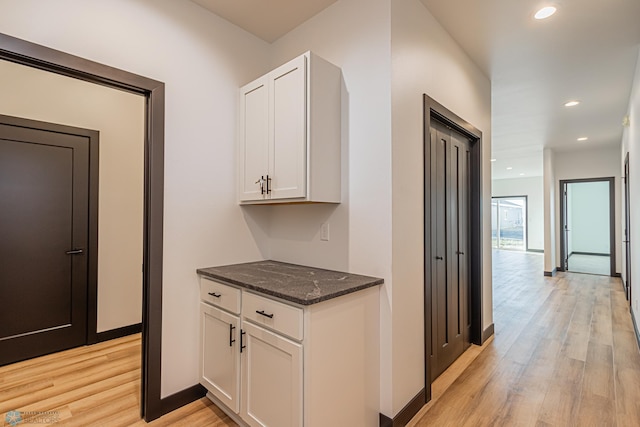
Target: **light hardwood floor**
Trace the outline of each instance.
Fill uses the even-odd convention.
[[[140,417],[140,381],[141,343],[140,334],[130,336],[94,345],[74,349],[6,366],[0,368],[0,425],[7,425],[6,416],[9,411],[20,411],[27,426],[27,412],[52,412],[50,420],[58,419],[57,425],[85,427],[89,426],[122,427],[147,425]],[[205,397],[148,424],[154,426],[237,426]]]
[[[640,426],[640,356],[628,307],[620,279],[575,273],[560,274],[552,278],[543,278],[542,255],[502,251],[494,251],[494,309],[495,337],[481,347],[474,346],[433,384],[433,401],[425,406],[409,425],[416,426]]]
[[[581,274],[560,274],[553,278],[543,278],[542,255],[499,251],[493,254],[498,273],[494,277],[494,319],[496,335],[481,347],[473,346],[433,384],[433,398],[408,425],[415,426],[640,426],[640,357],[628,308],[619,279]],[[0,368],[0,415],[3,422],[7,411],[57,411],[61,425],[82,426],[143,426],[147,424],[139,418],[140,363],[140,335],[63,352]],[[204,397],[149,424],[153,426],[237,426]]]

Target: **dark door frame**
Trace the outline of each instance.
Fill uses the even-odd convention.
[[[431,199],[430,195],[432,163],[430,145],[430,135],[431,121],[435,120],[465,135],[470,141],[469,176],[469,256],[470,322],[470,342],[480,345],[492,334],[483,332],[482,319],[482,204],[483,197],[482,188],[482,132],[425,94],[423,98],[424,106],[423,152],[424,158],[424,193],[423,198],[424,218],[424,292],[425,308],[424,312],[425,336],[425,403],[431,400],[431,368],[429,360],[432,345],[431,280],[431,262],[433,258],[431,240],[432,231],[431,226]]]
[[[629,177],[630,173],[629,168],[629,152],[627,152],[625,156],[624,165],[624,174],[623,178],[624,186],[625,212],[625,232],[624,236],[625,240],[625,279],[623,282],[625,289],[625,293],[630,305],[632,300],[631,297],[631,261],[630,222],[630,188]]]
[[[525,213],[526,217],[525,226],[525,237],[526,243],[525,248],[525,252],[529,252],[529,213],[528,206],[529,208],[528,199],[528,195],[515,195],[513,196],[492,196],[491,199],[498,199],[521,198],[525,198]]]
[[[73,135],[87,138],[89,147],[89,201],[88,224],[88,245],[85,251],[87,258],[87,323],[86,344],[93,344],[99,341],[97,330],[97,288],[98,266],[98,213],[99,169],[99,131],[40,121],[4,115],[0,114],[0,124],[23,128],[37,129],[50,132]]]
[[[164,150],[165,87],[164,83],[13,37],[0,32],[0,60],[4,60],[144,96],[146,100],[145,133],[143,257],[142,355],[141,390],[141,416],[150,421],[198,397],[203,392],[197,388],[187,389],[188,393],[181,393],[161,399],[162,284],[163,242]]]
[[[568,179],[559,181],[559,197],[560,201],[559,206],[560,230],[560,250],[561,262],[560,271],[567,271],[566,266],[567,253],[566,242],[566,228],[565,209],[566,211],[564,189],[565,184],[578,183],[605,182],[609,182],[609,219],[610,225],[609,229],[610,235],[610,277],[617,277],[616,271],[615,220],[615,177],[602,177],[600,178]]]

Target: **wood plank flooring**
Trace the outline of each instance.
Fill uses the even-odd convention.
[[[10,426],[6,421],[7,412],[20,410],[24,425],[28,425],[28,412],[51,412],[48,420],[56,422],[50,424],[81,427],[92,426],[119,427],[132,426],[235,426],[237,425],[207,399],[201,399],[148,424],[140,419],[140,381],[141,341],[140,334],[126,337],[90,346],[86,346],[6,366],[0,368],[0,426]],[[38,421],[38,425],[47,425]]]
[[[496,334],[483,347],[473,346],[433,383],[433,398],[408,425],[416,426],[640,426],[640,354],[620,280],[602,276],[567,273],[551,278],[543,278],[542,255],[497,251],[494,255],[494,319]],[[55,411],[59,419],[58,425],[81,426],[146,426],[139,416],[140,376],[140,334],[120,339],[58,353],[0,368],[0,418],[4,426],[7,411]],[[153,426],[237,426],[234,422],[204,397],[149,424]]]
[[[433,400],[416,415],[409,426],[640,426],[640,356],[627,303],[620,279],[607,277],[572,273],[560,274],[552,278],[543,278],[542,255],[503,251],[494,251],[494,311],[495,337],[481,347],[474,346],[433,384]]]

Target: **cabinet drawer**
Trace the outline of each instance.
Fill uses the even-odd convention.
[[[297,340],[303,340],[303,310],[298,308],[250,293],[245,292],[243,296],[243,306],[242,313],[244,318],[253,322],[259,324]]]
[[[240,314],[240,297],[241,293],[239,289],[202,277],[200,292],[201,300],[236,314]]]

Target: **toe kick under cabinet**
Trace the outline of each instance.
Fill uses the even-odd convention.
[[[200,269],[200,305],[201,343],[200,382],[208,391],[209,398],[241,425],[281,427],[343,425],[377,425],[379,414],[379,289],[380,279],[269,261]],[[282,278],[293,281],[294,296],[289,295]],[[297,268],[304,278],[296,282],[291,272]],[[346,281],[348,289],[339,289]]]

